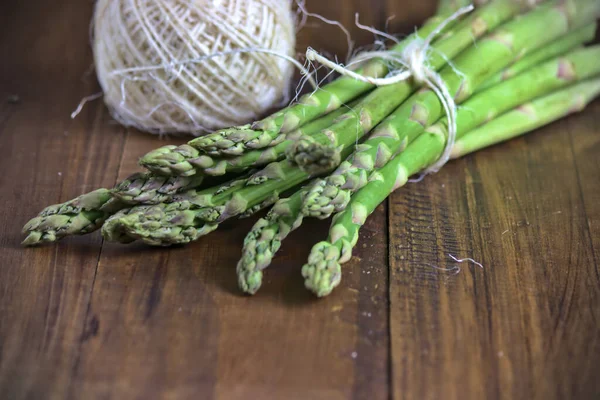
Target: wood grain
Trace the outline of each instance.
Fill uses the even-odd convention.
[[[436,175],[393,195],[390,199],[390,293],[393,390],[396,398],[447,399],[473,398],[542,399],[595,398],[600,388],[595,378],[594,367],[600,360],[599,294],[598,273],[589,226],[575,159],[586,154],[590,148],[573,147],[570,132],[585,135],[580,126],[588,125],[587,133],[591,138],[590,122],[575,116],[522,138],[453,163]],[[457,265],[448,255],[472,258],[483,264],[483,269],[471,263],[460,264],[460,271],[451,269]],[[586,139],[591,146],[598,141]]]
[[[600,395],[594,367],[600,363],[600,225],[599,102],[585,112],[527,136],[452,163],[438,174],[398,192],[376,210],[362,230],[354,258],[345,266],[343,284],[328,298],[317,300],[304,289],[299,270],[313,243],[327,231],[327,221],[308,221],[285,242],[258,295],[242,297],[236,287],[235,268],[243,238],[255,219],[225,224],[217,232],[189,246],[167,249],[103,244],[98,233],[35,249],[20,248],[20,227],[39,209],[98,187],[108,187],[138,169],[137,158],[154,147],[183,141],[179,138],[162,139],[114,125],[101,102],[89,103],[74,121],[68,117],[81,98],[100,90],[89,68],[92,62],[87,36],[93,2],[39,1],[0,3],[0,55],[5,62],[0,63],[0,157],[0,225],[0,399],[386,399],[491,398],[594,399]],[[360,23],[407,34],[435,10],[435,1],[347,0],[307,1],[307,8],[346,25],[358,47],[372,42],[373,35],[354,26],[355,12],[360,12]],[[311,18],[299,35],[299,52],[308,45],[344,59],[348,50],[346,36],[336,27]],[[484,269],[465,262],[457,275],[447,254],[481,261]]]
[[[86,32],[90,15],[89,7],[72,7],[66,2],[37,2],[36,7],[19,6],[3,3],[0,13],[0,55],[3,60],[0,71],[0,147],[5,155],[0,160],[0,190],[2,201],[0,212],[0,343],[0,397],[7,399],[36,398],[65,398],[80,354],[79,346],[101,246],[98,236],[75,238],[61,245],[32,250],[20,248],[20,229],[32,212],[52,203],[64,201],[94,187],[113,185],[115,179],[124,136],[121,128],[110,128],[112,135],[104,135],[109,122],[102,107],[88,108],[74,122],[68,117],[82,96],[97,90],[95,80],[86,75],[92,60],[85,35],[72,35],[72,31]],[[71,24],[55,24],[59,19],[72,20]]]

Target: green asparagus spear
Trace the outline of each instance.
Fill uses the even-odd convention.
[[[237,272],[239,287],[248,294],[254,294],[261,287],[263,271],[271,262],[273,257],[280,247],[282,240],[293,230],[301,225],[303,217],[301,212],[302,196],[303,190],[299,190],[289,197],[279,200],[271,209],[266,217],[259,219],[245,239],[241,258],[237,265]]]
[[[539,42],[544,43],[544,39],[533,36],[541,31],[540,26],[557,21],[557,31],[566,26],[565,17],[559,10],[546,6],[512,22],[507,23],[506,27],[482,40],[474,47],[473,40],[494,29],[503,22],[515,15],[521,9],[515,0],[499,0],[482,7],[469,16],[468,23],[449,37],[443,39],[432,46],[433,50],[429,54],[429,67],[436,70],[445,65],[451,59],[464,50],[452,63],[444,68],[442,76],[448,87],[450,93],[458,93],[457,100],[461,101],[470,94],[473,83],[478,83],[506,65],[523,49],[529,47],[522,42],[530,41],[534,44]],[[308,172],[315,174],[322,169],[335,168],[341,161],[340,150],[355,143],[403,103],[417,86],[412,79],[394,84],[380,87],[369,94],[353,111],[344,115],[340,121],[324,131],[310,137],[303,137],[287,149],[287,158]],[[475,76],[468,81],[461,73],[455,71],[455,67],[463,73],[470,73]],[[439,102],[436,97],[431,103]],[[558,5],[555,0],[550,5]]]
[[[523,104],[513,111],[505,114],[470,132],[456,141],[453,146],[452,157],[454,159],[493,145],[506,141],[531,131],[549,123],[573,113],[582,111],[587,105],[591,101],[600,94],[600,77],[592,80],[585,81],[565,90],[561,90],[527,104]]]
[[[181,203],[161,204],[160,205],[146,206],[137,206],[130,209],[122,210],[110,217],[102,227],[102,235],[108,241],[119,242],[124,244],[139,240],[151,246],[167,246],[188,243],[212,232],[217,228],[219,224],[203,223],[190,223],[195,217],[193,213],[188,210],[181,210],[177,208]],[[159,225],[161,220],[169,220],[168,226]],[[135,219],[139,216],[143,216],[143,220]]]
[[[110,220],[112,230],[118,232],[116,236],[120,239],[128,235],[132,237],[139,238],[150,244],[170,245],[175,243],[179,240],[189,240],[180,235],[180,231],[193,230],[208,224],[215,225],[235,216],[244,217],[252,214],[259,210],[274,204],[278,199],[280,194],[297,186],[309,179],[310,175],[292,165],[286,159],[269,165],[247,178],[237,180],[225,190],[221,187],[206,189],[198,193],[191,191],[183,194],[171,196],[169,203],[161,203],[151,207],[132,208],[126,215],[116,216]],[[344,150],[346,156],[351,152],[351,148]],[[106,238],[111,241],[110,232],[107,232]],[[174,232],[174,236],[169,235]]]
[[[594,39],[597,26],[596,21],[581,28],[575,30],[554,42],[544,46],[519,60],[512,65],[490,78],[476,89],[477,92],[485,90],[494,85],[511,78],[530,68],[535,66],[545,61],[559,56],[581,45]]]
[[[232,195],[244,187],[248,181],[248,177],[240,177],[223,184],[201,190],[191,190],[181,193],[176,193],[167,197],[162,202],[136,206],[110,217],[103,228],[102,233],[106,240],[127,243],[133,239],[142,239],[146,242],[156,241],[159,236],[166,245],[174,243],[176,239],[170,239],[167,234],[172,233],[174,238],[181,238],[180,232],[177,227],[188,220],[190,213],[195,213],[206,220],[214,220],[212,216],[211,207],[218,205],[230,199]],[[164,227],[160,225],[163,220],[167,221]],[[174,228],[167,229],[166,224]],[[205,229],[201,229],[197,232],[205,232]]]
[[[284,160],[270,165],[248,178],[237,179],[224,186],[211,188],[197,192],[191,191],[171,197],[167,203],[162,203],[149,207],[142,206],[133,208],[125,214],[117,215],[109,219],[111,230],[102,231],[108,241],[114,240],[111,233],[117,231],[116,240],[120,241],[124,237],[141,239],[150,244],[171,245],[183,238],[187,243],[188,237],[180,236],[180,231],[194,230],[207,224],[215,225],[233,216],[246,216],[272,204],[278,199],[278,194],[308,179],[308,175],[290,165]],[[172,232],[175,236],[169,236]]]
[[[262,279],[262,272],[270,263],[281,242],[291,230],[299,227],[305,216],[325,217],[334,212],[342,211],[346,206],[351,194],[367,183],[367,171],[362,168],[360,174],[349,176],[350,181],[340,185],[338,180],[352,168],[351,162],[344,162],[336,171],[325,180],[319,179],[317,184],[307,186],[290,198],[280,200],[281,208],[274,207],[266,217],[258,221],[246,238],[242,255],[237,268],[240,288],[247,293],[254,294],[260,286]],[[563,58],[550,61],[480,94],[475,95],[462,106],[457,115],[458,137],[468,132],[483,122],[534,98],[551,92],[558,88],[572,84],[574,80],[582,80],[600,73],[600,64],[595,61],[600,58],[600,45],[586,49],[573,51]],[[375,156],[373,162],[365,163],[376,167],[382,167],[381,156]],[[376,149],[383,143],[373,143],[372,148]],[[312,207],[306,209],[307,200],[313,203]],[[377,138],[370,138],[362,146]],[[390,148],[394,143],[386,143]],[[381,154],[380,148],[376,154]]]
[[[592,21],[600,14],[600,2],[593,0],[566,0],[566,2],[551,1],[519,18],[510,21],[455,58],[452,65],[446,66],[440,75],[449,93],[453,95],[456,103],[460,103],[469,97],[477,86],[510,63],[516,57],[537,49],[568,32],[570,28],[575,29]],[[386,93],[389,88],[395,89],[409,85],[406,81],[374,90],[356,109],[361,118],[348,116],[347,119],[316,135],[300,140],[288,149],[288,158],[309,172],[316,173],[322,167],[330,168],[340,163],[339,150],[353,144],[369,131],[380,120],[373,111],[379,112],[389,104],[388,100],[399,94]],[[441,107],[438,97],[432,89],[423,89],[417,96],[432,109],[436,103]],[[406,116],[402,109],[397,113],[392,113],[382,125],[384,130],[389,126],[397,125],[397,120],[405,120]],[[498,3],[494,2],[478,11],[483,11]],[[383,93],[389,94],[386,99],[380,98]],[[553,26],[552,30],[548,31],[548,26]],[[378,100],[369,104],[369,100]],[[392,129],[390,135],[395,133]]]
[[[346,112],[347,107],[354,107],[358,103],[354,101],[347,106],[343,106],[326,115],[306,124],[291,132],[278,136],[281,142],[265,149],[250,150],[237,157],[215,157],[202,153],[188,144],[177,146],[165,146],[157,149],[145,155],[140,161],[141,165],[157,174],[178,176],[195,176],[199,174],[214,176],[219,176],[224,174],[241,172],[253,167],[261,166],[285,158],[285,149],[301,136],[315,134],[328,127],[339,117]]]
[[[393,155],[401,151],[440,116],[441,112],[440,106],[419,100],[423,93],[419,93],[401,106],[394,114],[393,124],[383,124],[381,129],[377,129],[363,144],[356,146],[355,152],[329,176],[315,181],[305,196],[302,210],[305,215],[322,219],[328,218],[332,213],[342,211],[348,203],[352,194],[366,184],[370,173],[386,164]],[[518,105],[571,84],[575,80],[585,79],[600,73],[600,45],[588,48],[574,51],[564,57],[549,61],[487,90],[474,95],[460,107],[457,113],[457,135],[461,135],[473,129],[484,122]]]
[[[137,173],[120,182],[114,189],[99,189],[63,203],[48,207],[24,226],[23,231],[27,236],[23,244],[30,246],[57,241],[67,236],[87,234],[99,229],[107,218],[120,210],[136,204],[156,204],[164,201],[174,194],[200,186],[204,180],[201,176],[193,177],[164,177],[146,173]]]
[[[99,189],[80,196],[65,203],[48,206],[36,217],[31,220],[24,226],[23,231],[27,236],[22,243],[27,246],[53,242],[70,235],[80,235],[89,233],[99,228],[109,216],[126,205],[112,198],[109,189]]]
[[[169,196],[201,186],[204,181],[204,177],[200,175],[191,177],[168,177],[157,175],[150,173],[135,173],[116,185],[110,194],[115,198],[127,204],[135,205],[142,204],[154,204],[164,202]]]
[[[264,148],[273,144],[273,140],[277,141],[278,134],[290,132],[313,120],[338,108],[343,104],[350,102],[373,88],[371,84],[344,77],[340,77],[334,81],[301,98],[298,102],[260,121],[247,125],[225,129],[191,141],[189,145],[209,155],[217,156],[228,155],[239,155],[250,149]],[[392,48],[392,51],[401,51],[415,36],[426,37],[438,27],[441,18],[432,18],[415,34],[410,36]],[[386,63],[379,61],[371,61],[356,72],[362,75],[372,77],[383,77],[389,72]]]
[[[405,185],[410,176],[417,173],[435,161],[443,151],[448,134],[446,121],[442,121],[427,129],[427,133],[421,135],[401,154],[389,162],[386,166],[372,174],[367,185],[354,194],[347,208],[334,216],[327,241],[321,242],[313,247],[308,262],[302,269],[306,287],[320,297],[328,294],[339,284],[341,277],[341,263],[347,262],[351,258],[352,250],[358,239],[358,232],[368,216],[395,190]],[[600,94],[600,77],[593,80],[584,81],[521,106],[470,132],[454,144],[453,156],[457,157],[530,131],[561,118],[570,113],[580,111],[593,99]]]
[[[317,180],[317,184],[295,194],[292,199],[285,199],[285,226],[298,226],[305,215],[324,218],[345,208],[351,194],[367,183],[368,173],[384,165],[392,155],[423,131],[422,126],[432,122],[423,111],[423,107],[417,103],[406,109],[410,124],[394,129],[405,134],[404,138],[372,137],[354,151],[364,158],[352,157],[325,180]],[[457,124],[459,135],[472,129],[486,120],[531,99],[572,83],[576,79],[584,79],[600,72],[600,64],[595,62],[600,56],[600,46],[572,52],[564,58],[550,61],[492,89],[471,98],[458,112]],[[289,234],[289,229],[283,230],[284,235],[277,234],[280,222],[278,213],[274,212],[268,218],[260,220],[247,237],[242,258],[238,264],[238,277],[242,290],[253,294],[260,286],[262,271],[270,262],[281,241]],[[301,210],[298,204],[300,197],[304,199],[304,206]],[[411,128],[415,128],[413,135],[409,134]]]
[[[308,179],[308,175],[294,167],[285,160],[274,164],[279,164],[276,173],[281,173],[278,178],[263,180],[265,175],[256,175],[246,180],[245,184],[202,199],[192,195],[186,200],[173,197],[169,203],[162,203],[149,207],[135,207],[127,214],[109,219],[113,230],[118,232],[118,239],[126,236],[144,240],[147,244],[158,245],[168,245],[177,243],[183,238],[187,244],[188,237],[181,236],[180,232],[194,231],[207,225],[216,225],[234,216],[247,216],[276,202],[280,193],[290,189]],[[105,239],[111,240],[108,231]],[[189,240],[194,240],[195,236],[189,236]],[[264,182],[254,185],[246,183],[257,183]]]

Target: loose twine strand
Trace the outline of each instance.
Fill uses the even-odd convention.
[[[472,4],[461,8],[442,22],[425,38],[415,37],[402,52],[378,51],[365,52],[358,55],[352,60],[352,64],[375,59],[387,60],[401,65],[403,69],[395,71],[382,78],[369,77],[358,74],[342,64],[334,62],[319,54],[314,49],[309,48],[306,53],[307,60],[317,62],[337,72],[341,75],[347,76],[357,80],[379,86],[388,86],[404,81],[412,77],[417,83],[425,85],[431,89],[439,99],[445,111],[448,122],[448,135],[444,150],[438,160],[425,170],[424,174],[436,173],[449,161],[452,149],[455,142],[457,133],[456,118],[457,106],[445,83],[439,74],[428,65],[428,55],[431,48],[431,43],[442,31],[450,23],[469,13],[475,8]]]
[[[459,259],[451,254],[449,252],[448,256],[456,262],[460,264],[466,262],[470,262],[482,269],[484,269],[484,267],[480,262],[476,261],[472,258],[465,258]],[[460,273],[461,269],[459,265],[456,265],[449,268],[443,268],[438,266],[432,265],[428,265],[431,267],[438,270],[446,272],[454,272],[455,275]]]

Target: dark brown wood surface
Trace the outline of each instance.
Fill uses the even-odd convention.
[[[0,13],[0,206],[0,399],[600,399],[600,269],[600,104],[597,100],[584,113],[570,117],[527,136],[448,164],[441,172],[394,194],[369,220],[362,232],[354,259],[345,266],[343,284],[328,298],[317,300],[304,290],[299,271],[317,232],[325,232],[329,223],[309,221],[286,241],[258,296],[242,297],[236,287],[235,266],[243,239],[253,220],[232,223],[194,244],[169,250],[104,244],[98,234],[72,238],[55,245],[28,250],[19,246],[21,226],[45,205],[63,201],[97,187],[107,187],[136,170],[137,158],[152,148],[171,142],[120,127],[111,120],[101,102],[89,103],[74,121],[68,117],[83,96],[97,92],[87,34],[93,2],[72,0],[1,2]],[[408,32],[434,11],[434,1],[309,0],[308,9],[347,25],[358,45],[368,44],[373,35],[353,28],[354,12],[360,12],[362,23],[382,28],[390,15],[389,31]],[[300,34],[299,50],[307,45],[344,56],[345,37],[336,28],[312,21]],[[467,262],[457,265],[449,256],[479,260],[483,268]],[[19,102],[5,101],[18,94]]]

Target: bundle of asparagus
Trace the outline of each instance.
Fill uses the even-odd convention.
[[[477,6],[471,14],[447,24],[428,50],[428,68],[437,72],[458,106],[455,121],[456,141],[448,141],[449,126],[442,103],[434,91],[412,79],[380,87],[345,75],[302,98],[296,103],[254,124],[222,130],[179,146],[166,146],[146,154],[139,163],[149,171],[136,174],[110,189],[100,189],[46,209],[24,226],[25,246],[53,242],[69,235],[89,233],[100,228],[106,240],[127,243],[137,240],[160,246],[191,242],[215,230],[221,222],[234,217],[245,217],[272,205],[266,216],[258,220],[247,236],[237,268],[239,286],[245,293],[254,293],[260,288],[264,271],[280,247],[282,241],[308,217],[333,218],[328,238],[314,247],[302,271],[306,287],[320,297],[329,294],[341,281],[341,264],[349,260],[360,229],[369,214],[395,190],[436,162],[449,145],[453,159],[531,131],[580,109],[600,94],[600,46],[581,47],[594,38],[600,3],[595,0],[551,0],[525,4],[520,0],[494,0]],[[431,34],[462,1],[440,1],[439,13],[416,32],[388,51],[397,55],[414,41]],[[382,60],[370,60],[355,72],[375,79],[397,73],[398,66]]]

